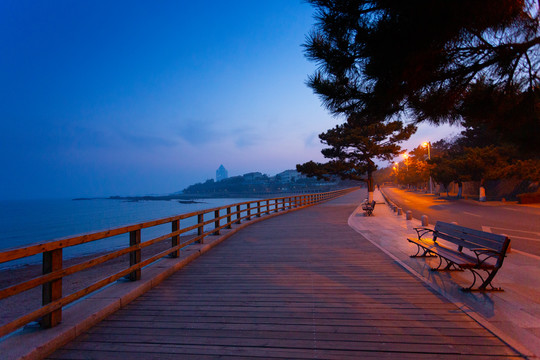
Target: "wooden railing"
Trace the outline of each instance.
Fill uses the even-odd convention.
[[[272,213],[305,207],[343,195],[355,189],[351,188],[331,192],[297,195],[238,203],[174,216],[117,228],[11,249],[0,252],[0,264],[36,255],[42,254],[42,275],[0,290],[0,300],[1,300],[42,285],[42,307],[17,318],[0,327],[0,338],[33,321],[39,320],[40,325],[46,328],[56,326],[61,320],[63,307],[121,278],[137,281],[141,278],[141,269],[146,266],[166,256],[179,257],[180,250],[196,242],[203,243],[205,238],[210,235],[219,235],[222,229],[231,229],[233,225]],[[67,276],[106,262],[129,253],[129,267],[106,277],[66,296],[62,294],[62,279]],[[90,259],[68,267],[63,267],[63,249],[87,243],[129,233],[129,246],[106,254],[97,254]],[[171,223],[170,232],[141,242],[141,230],[166,224]],[[142,261],[141,250],[155,244],[171,240],[168,248]],[[194,235],[187,237],[180,235],[197,231]],[[184,221],[191,218],[196,219],[196,224],[190,225],[193,221]],[[185,227],[181,227],[181,221],[189,224]]]

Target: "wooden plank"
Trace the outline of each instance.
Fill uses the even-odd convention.
[[[434,354],[444,354],[463,357],[476,355],[483,356],[509,356],[516,355],[503,346],[458,346],[423,344],[415,344],[414,348],[406,344],[390,344],[382,342],[364,343],[346,343],[334,342],[330,344],[313,340],[307,341],[289,341],[285,342],[268,340],[267,342],[254,340],[250,341],[241,341],[237,339],[227,339],[227,341],[217,338],[184,339],[180,338],[174,344],[160,343],[141,343],[134,341],[118,342],[94,342],[80,341],[75,344],[77,349],[88,351],[114,351],[126,353],[144,351],[156,353],[169,352],[180,354],[184,353],[186,349],[195,346],[206,349],[213,348],[219,354],[231,349],[242,349],[245,356],[261,356],[276,351],[285,357],[289,354],[300,352],[313,354],[314,350],[321,355],[327,352],[337,352],[341,351],[354,352],[376,352],[380,354],[392,354],[396,358],[400,358],[401,354],[415,355],[424,354],[434,356]],[[71,348],[67,345],[66,349]]]
[[[158,338],[163,338],[163,342],[170,342],[179,337],[192,337],[225,338],[229,337],[255,339],[289,339],[312,340],[314,336],[312,329],[307,329],[303,331],[285,329],[281,331],[264,330],[224,329],[208,329],[178,328],[174,329],[153,327],[149,328],[117,327],[109,327],[99,326],[89,331],[84,341],[88,341],[98,336],[110,340],[109,335],[118,337],[117,342],[123,341],[119,336],[134,335],[152,335]],[[445,335],[438,333],[432,335],[418,334],[409,334],[401,332],[393,334],[388,334],[381,332],[374,333],[371,328],[365,327],[364,332],[350,333],[341,333],[317,331],[316,338],[328,341],[339,341],[346,342],[350,341],[373,342],[379,341],[414,344],[418,343],[435,344],[485,345],[493,344],[500,347],[500,341],[494,336],[490,337],[480,336],[465,336],[457,331],[451,335]]]
[[[381,359],[426,360],[434,359],[434,354],[408,353],[381,353],[366,351],[352,351],[300,349],[278,349],[265,347],[249,348],[235,347],[186,345],[178,347],[168,345],[161,349],[139,345],[132,348],[123,348],[112,350],[85,350],[59,351],[48,359],[106,359],[125,360],[126,356],[133,360],[138,359],[163,359],[167,360],[188,359],[244,359],[308,359],[321,358],[338,360]],[[456,360],[456,354],[437,354],[436,358],[443,360]],[[466,359],[479,360],[493,360],[493,356],[486,355],[482,356],[469,355]],[[508,356],[503,359],[515,359],[520,357]]]
[[[214,323],[210,322],[202,323],[195,321],[173,322],[131,321],[106,319],[101,323],[100,327],[105,327],[112,330],[120,328],[145,329],[205,329],[211,331],[218,330],[239,331],[237,330],[254,331],[274,331],[276,332],[287,331],[346,334],[361,334],[370,333],[375,334],[398,335],[442,336],[461,337],[481,337],[483,338],[492,336],[482,327],[472,327],[468,324],[464,326],[442,327],[437,323],[433,323],[431,327],[402,327],[397,324],[388,323],[375,326],[368,324],[355,324],[354,326],[342,325],[325,325],[317,323],[313,324],[283,324],[261,323],[244,323],[238,322]]]
[[[505,345],[496,340],[480,342],[473,344],[462,344],[458,342],[453,342],[449,339],[439,337],[439,342],[416,341],[412,342],[402,341],[399,336],[391,338],[382,336],[376,336],[363,338],[359,336],[351,340],[335,339],[328,340],[315,334],[317,349],[357,351],[367,351],[413,353],[427,353],[436,354],[441,353],[461,355],[493,355],[502,356],[514,354]],[[161,346],[169,344],[173,345],[228,346],[263,347],[287,349],[288,348],[300,348],[309,349],[313,347],[314,341],[313,333],[311,338],[276,338],[264,337],[260,338],[252,337],[237,337],[229,335],[224,337],[214,336],[201,336],[185,335],[181,337],[163,334],[141,334],[133,333],[128,336],[124,334],[108,334],[99,341],[94,340],[99,334],[88,335],[80,342],[82,347],[92,348],[92,344],[97,348],[102,348],[104,344],[133,344],[142,343],[150,345]]]

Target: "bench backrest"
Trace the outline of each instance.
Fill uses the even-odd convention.
[[[371,204],[371,205],[374,210],[376,203],[376,202],[374,199]]]
[[[436,231],[435,236],[444,240],[449,241],[459,246],[461,251],[462,246],[469,249],[487,248],[503,255],[506,253],[510,240],[507,236],[472,229],[449,223],[438,221],[434,229]]]

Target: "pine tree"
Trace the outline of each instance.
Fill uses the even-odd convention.
[[[297,170],[309,176],[328,179],[328,175],[337,175],[344,179],[350,179],[363,181],[367,183],[369,196],[368,200],[372,202],[374,189],[373,174],[378,168],[374,160],[390,161],[402,151],[398,143],[407,139],[414,133],[417,128],[413,125],[406,126],[399,120],[384,122],[370,120],[356,114],[352,114],[348,117],[347,121],[319,135],[321,142],[329,146],[321,151],[324,157],[331,160],[326,163],[316,163],[312,161],[297,165]]]
[[[386,118],[408,109],[414,112],[417,121],[425,120],[435,123],[460,121],[462,114],[458,111],[469,93],[469,87],[481,79],[489,79],[489,85],[497,88],[499,92],[506,92],[510,89],[518,93],[532,93],[540,87],[540,70],[539,2],[535,0],[408,0],[308,0],[315,6],[317,22],[305,45],[307,56],[319,65],[319,70],[308,79],[308,84],[321,98],[325,106],[335,115],[361,113],[365,115]],[[531,108],[538,105],[538,95],[533,100],[520,103],[525,109],[520,112],[531,112]]]

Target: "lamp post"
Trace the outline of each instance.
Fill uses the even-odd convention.
[[[408,175],[408,159],[409,155],[406,153],[403,154],[405,165],[406,163],[406,173],[407,187],[409,190]]]
[[[403,154],[405,165],[406,163],[407,169],[407,174],[408,172],[408,162],[407,160],[409,156],[407,153],[405,153]]]
[[[427,147],[428,153],[428,159],[431,160],[430,153],[430,146],[431,148],[430,142],[425,142],[421,145],[423,145],[423,147]],[[429,191],[431,195],[433,193],[433,189],[432,180],[431,174],[430,173],[429,182]]]

